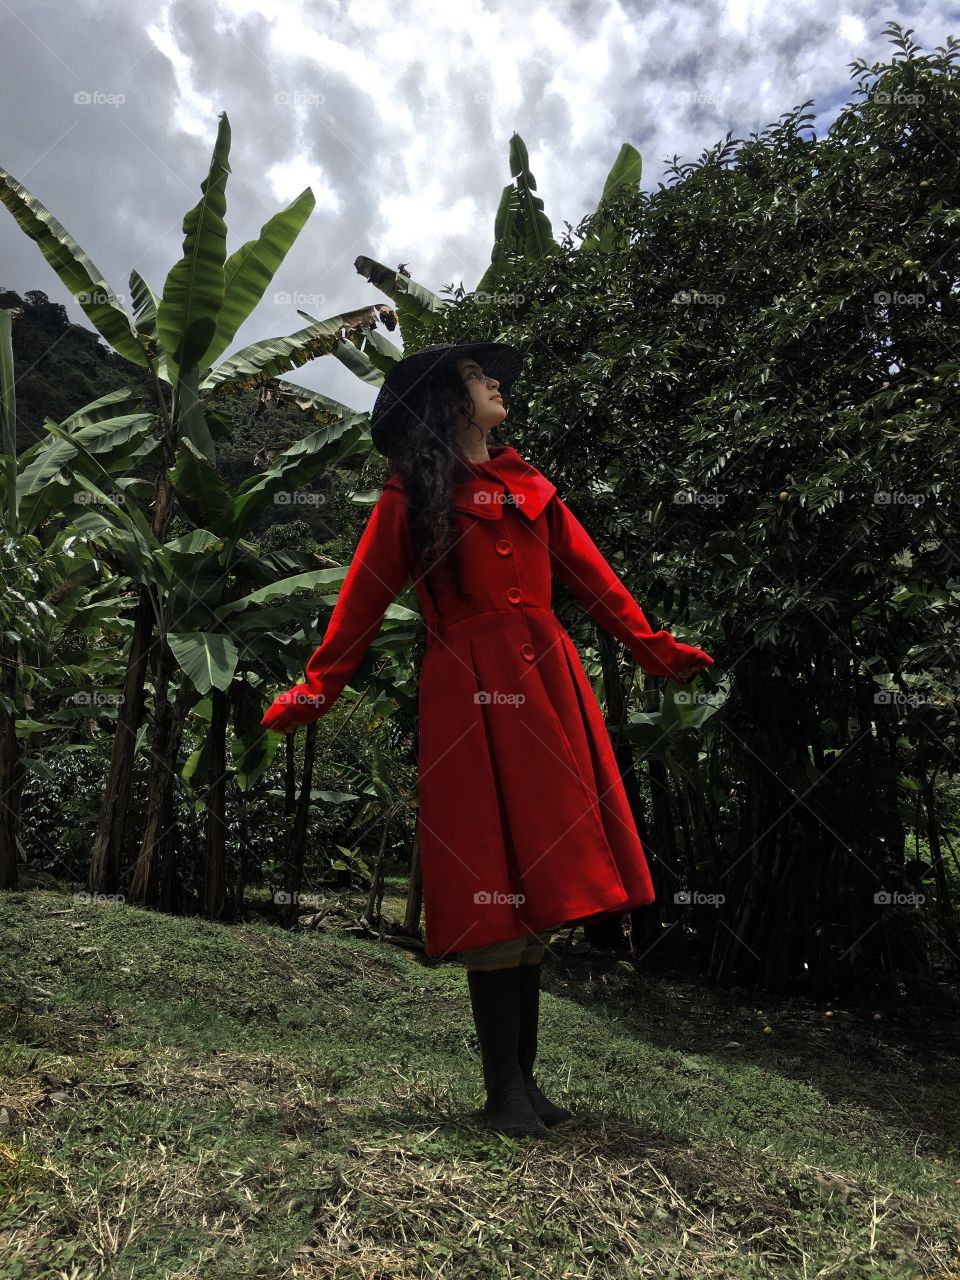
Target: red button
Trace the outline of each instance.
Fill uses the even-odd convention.
[[[506,597],[511,604],[518,605],[522,600],[522,591],[518,588],[514,587],[507,590]]]
[[[496,546],[496,550],[500,555],[505,556],[512,554],[512,543],[508,540],[502,539],[497,541]]]
[[[531,661],[535,658],[535,652],[533,646],[527,643],[522,646],[520,651],[522,655],[526,660]]]

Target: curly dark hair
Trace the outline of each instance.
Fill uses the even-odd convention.
[[[441,363],[404,395],[402,402],[393,408],[397,424],[392,428],[387,453],[390,474],[399,473],[404,483],[416,566],[439,613],[435,582],[450,580],[461,598],[469,598],[462,585],[452,502],[454,487],[471,475],[460,447],[462,416],[482,434],[473,417],[473,405],[469,389],[453,360]]]

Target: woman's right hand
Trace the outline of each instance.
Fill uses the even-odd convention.
[[[692,649],[694,656],[686,660],[678,669],[674,679],[681,687],[686,687],[695,680],[701,671],[714,664],[714,660],[702,650]]]

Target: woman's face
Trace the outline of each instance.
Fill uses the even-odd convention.
[[[474,421],[485,431],[497,426],[506,418],[507,412],[499,392],[499,385],[496,379],[485,377],[479,364],[473,359],[462,359],[457,362],[457,368],[464,380],[472,401]]]

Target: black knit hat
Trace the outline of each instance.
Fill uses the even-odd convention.
[[[402,402],[404,395],[441,366],[466,358],[474,359],[482,366],[485,374],[497,380],[500,390],[504,393],[521,371],[523,355],[520,349],[510,344],[495,342],[479,342],[464,345],[441,344],[430,345],[397,361],[386,375],[371,413],[371,434],[375,447],[383,454],[387,454],[387,443],[399,417],[395,411]]]

